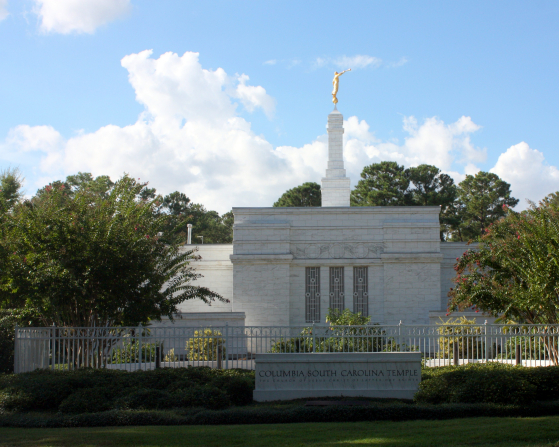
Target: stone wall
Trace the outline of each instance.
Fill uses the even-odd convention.
[[[406,324],[425,324],[439,321],[439,316],[445,316],[454,263],[463,252],[475,246],[462,243],[440,243],[439,238],[438,207],[330,207],[326,208],[235,208],[234,244],[186,246],[182,249],[198,248],[201,259],[192,264],[203,277],[193,283],[205,286],[229,299],[230,303],[215,302],[210,306],[200,301],[185,302],[180,307],[182,312],[203,318],[201,313],[236,313],[246,316],[246,325],[306,325],[305,292],[305,267],[320,267],[321,280],[320,319],[323,323],[329,306],[329,267],[344,267],[345,307],[353,310],[353,267],[368,267],[368,303],[369,313],[375,323],[396,324],[401,320]],[[225,320],[216,314],[215,327]]]
[[[407,323],[427,323],[429,310],[440,310],[440,264],[443,257],[440,253],[438,207],[322,207],[318,208],[233,208],[235,218],[233,252],[233,310],[246,312],[249,325],[284,324],[305,325],[305,267],[320,267],[321,287],[320,318],[323,322],[329,305],[329,267],[344,267],[345,303],[347,308],[353,309],[353,267],[359,266],[368,267],[369,296],[368,301],[369,313],[375,322],[396,323],[405,317]]]
[[[195,268],[196,272],[204,276],[196,280],[192,284],[206,287],[231,301],[233,297],[233,267],[230,260],[230,256],[233,252],[233,248],[231,244],[208,244],[206,245],[186,245],[181,248],[182,251],[197,249],[196,254],[200,256],[200,260],[192,262],[191,266]],[[217,300],[209,305],[200,300],[190,300],[182,303],[179,307],[182,313],[199,312],[232,312],[232,303],[223,303]]]

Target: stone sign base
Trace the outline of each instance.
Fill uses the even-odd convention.
[[[288,400],[311,397],[360,397],[412,399],[418,388],[421,377],[421,353],[321,353],[299,354],[255,354],[255,373],[256,385],[253,395],[254,401]]]

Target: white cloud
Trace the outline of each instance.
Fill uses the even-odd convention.
[[[402,57],[399,61],[395,62],[389,62],[384,65],[388,67],[391,68],[396,68],[405,65],[408,61],[409,60],[405,57]]]
[[[366,55],[345,56],[345,55],[336,58],[332,61],[334,65],[341,69],[353,68],[364,68],[370,66],[374,68],[381,66],[382,60],[378,58]]]
[[[552,192],[559,191],[559,169],[546,163],[544,155],[540,151],[530,148],[527,143],[523,142],[509,147],[505,152],[500,155],[496,164],[491,170],[504,180],[511,184],[512,195],[520,200],[518,208],[523,209],[527,207],[526,199],[537,202]]]
[[[250,112],[258,108],[273,114],[274,102],[262,86],[251,86],[247,75],[228,75],[223,69],[207,70],[201,66],[197,53],[188,52],[181,56],[168,52],[154,59],[150,50],[126,56],[120,61],[129,74],[129,80],[144,111],[135,123],[123,127],[108,125],[90,133],[81,132],[66,139],[50,126],[18,126],[10,131],[4,143],[0,143],[0,153],[3,160],[35,167],[34,177],[40,179],[36,187],[79,171],[118,178],[125,172],[143,180],[147,180],[163,194],[178,190],[184,192],[194,201],[221,212],[226,212],[233,206],[270,206],[286,190],[307,181],[320,182],[326,168],[327,137],[324,133],[303,147],[283,146],[275,148],[263,137],[252,132],[250,122],[239,116],[237,109],[242,106]],[[471,136],[481,127],[465,116],[448,125],[436,117],[429,118],[420,123],[412,116],[403,118],[403,128],[406,136],[403,140],[380,141],[366,121],[350,115],[344,122],[345,159],[348,176],[356,183],[364,166],[385,160],[397,161],[407,167],[425,163],[434,164],[458,181],[478,170],[477,165],[485,160],[485,150],[473,146]],[[546,165],[542,154],[521,143],[502,154],[493,170],[512,185],[514,196],[521,198],[525,196],[536,200],[559,188],[559,170]]]
[[[249,110],[259,107],[269,113],[273,112],[273,99],[266,94],[263,87],[249,85],[247,76],[228,76],[223,69],[206,70],[201,67],[197,53],[186,53],[182,56],[168,52],[155,59],[151,58],[151,50],[123,57],[122,64],[129,72],[129,80],[135,91],[137,100],[146,107],[136,123],[123,127],[108,125],[90,133],[81,133],[65,140],[53,128],[46,126],[19,126],[11,131],[0,149],[3,159],[11,159],[10,154],[40,154],[41,182],[50,175],[53,180],[78,171],[91,172],[95,175],[107,174],[116,179],[126,171],[135,177],[147,180],[161,192],[184,191],[191,199],[224,213],[233,206],[257,204],[270,205],[277,198],[275,194],[307,180],[305,172],[290,168],[290,162],[282,158],[266,140],[252,133],[250,123],[236,114],[237,99]]]
[[[74,32],[77,33],[92,33],[99,27],[126,14],[131,9],[130,0],[34,0],[35,4],[34,11],[39,17],[40,21],[40,30],[44,32],[67,34]]]
[[[275,65],[277,62],[277,60],[273,59],[269,60],[268,60],[263,63],[265,65]]]
[[[1,21],[8,17],[9,13],[7,9],[8,1],[9,0],[0,0],[0,21]]]
[[[244,74],[238,77],[239,84],[237,86],[235,96],[240,99],[247,111],[252,112],[254,111],[256,107],[261,107],[269,118],[272,118],[275,108],[275,101],[271,96],[267,95],[266,90],[260,86],[249,86],[245,84],[250,78]]]
[[[378,68],[382,66],[389,68],[394,68],[399,67],[407,63],[409,61],[403,56],[398,62],[385,62],[381,59],[373,56],[365,55],[357,55],[351,56],[343,55],[336,57],[318,57],[314,60],[313,65],[314,68],[320,68],[326,66],[331,66],[342,70],[350,68],[357,69],[369,67],[370,68]]]

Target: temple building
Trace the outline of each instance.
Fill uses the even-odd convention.
[[[347,309],[370,316],[373,323],[390,324],[427,324],[437,322],[445,315],[455,260],[467,249],[466,243],[440,242],[439,207],[427,206],[350,207],[350,180],[346,175],[343,157],[343,115],[335,109],[328,117],[328,163],[322,183],[322,207],[258,208],[234,208],[234,235],[232,244],[197,245],[202,259],[193,266],[204,276],[195,283],[205,286],[229,299],[230,303],[215,302],[210,306],[200,301],[187,301],[181,305],[183,320],[209,325],[284,326],[324,322],[328,308]],[[193,245],[186,245],[184,249],[193,249]]]

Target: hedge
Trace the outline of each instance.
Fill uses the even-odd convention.
[[[41,428],[164,425],[223,425],[319,422],[401,421],[412,420],[441,420],[477,417],[537,417],[559,415],[559,402],[546,402],[526,406],[522,405],[472,404],[450,404],[434,405],[397,403],[365,406],[348,406],[314,407],[297,406],[283,409],[275,407],[234,407],[229,409],[216,411],[199,409],[184,412],[170,411],[139,411],[113,410],[104,412],[75,415],[65,415],[60,413],[52,415],[43,415],[20,413],[0,415],[0,427]]]
[[[201,407],[209,409],[220,409],[235,405],[243,405],[252,402],[252,393],[254,389],[254,372],[243,370],[219,370],[206,367],[194,368],[167,368],[148,371],[139,371],[131,372],[102,369],[84,369],[73,371],[38,370],[30,373],[0,375],[0,412],[45,411],[59,411],[65,413],[103,412],[111,409],[126,410],[155,410],[175,408]]]
[[[497,363],[487,364],[465,364],[467,365],[424,369],[419,389],[414,398],[415,402],[436,404],[447,403],[484,403],[525,405],[538,401],[546,401],[559,400],[559,366],[527,368]]]
[[[150,410],[164,411],[180,409],[180,417],[202,418],[203,410],[223,410],[232,411],[210,416],[211,420],[224,417],[245,420],[238,407],[252,403],[252,393],[254,389],[254,372],[245,370],[219,370],[206,367],[186,368],[165,368],[156,370],[129,372],[103,369],[99,370],[87,369],[72,371],[59,371],[39,370],[30,373],[0,375],[0,414],[30,412],[59,412],[61,417],[74,414],[117,412],[121,417],[138,414],[150,414]],[[559,401],[559,367],[524,368],[495,363],[423,369],[421,382],[412,407],[421,412],[424,404],[490,404],[517,407],[533,407],[534,402]],[[310,411],[314,415],[330,411],[362,411],[346,409],[320,409],[318,413],[308,409],[294,409],[284,405],[273,418],[289,418],[292,411]],[[271,409],[265,405],[257,405],[253,417],[266,419]],[[401,412],[403,407],[394,406],[390,411]],[[366,408],[366,412],[382,411],[377,404],[377,410]],[[134,413],[133,410],[143,410],[145,413]],[[430,415],[440,410],[428,410]],[[196,417],[190,412],[196,410]]]

